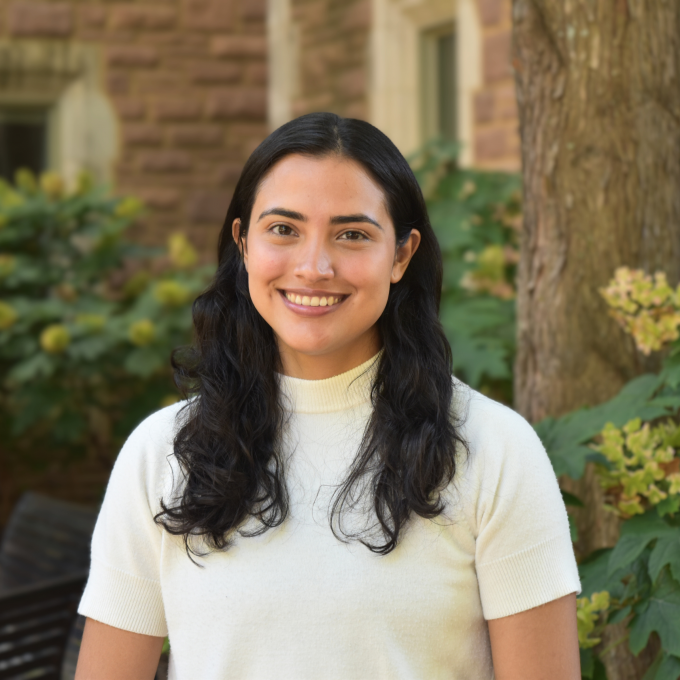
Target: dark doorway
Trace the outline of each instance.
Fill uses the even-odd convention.
[[[16,170],[23,168],[27,168],[38,174],[46,170],[47,160],[47,111],[43,109],[8,109],[0,109],[0,176],[8,181],[13,181]]]

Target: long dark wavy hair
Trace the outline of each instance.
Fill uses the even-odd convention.
[[[284,522],[289,509],[280,442],[286,416],[280,400],[278,378],[281,365],[275,334],[253,305],[240,249],[232,237],[232,223],[239,218],[242,238],[246,238],[256,193],[265,176],[278,161],[291,154],[319,157],[337,155],[358,162],[383,190],[398,244],[405,242],[414,227],[421,233],[421,242],[400,282],[391,285],[387,303],[378,323],[383,346],[371,392],[373,410],[359,449],[344,481],[336,489],[329,523],[339,540],[358,540],[375,553],[386,554],[394,549],[412,513],[432,520],[444,511],[442,492],[455,476],[457,444],[465,448],[452,409],[453,392],[451,351],[438,318],[442,279],[441,253],[429,220],[421,190],[406,160],[386,136],[369,123],[328,113],[314,113],[297,118],[271,133],[250,156],[237,183],[219,239],[217,272],[210,286],[193,304],[195,339],[193,346],[176,350],[171,358],[178,387],[190,399],[173,446],[184,479],[172,503],[163,501],[156,519],[171,534],[183,536],[187,552],[198,554],[192,539],[200,536],[209,550],[226,550],[236,534],[252,537]],[[345,532],[340,517],[361,499],[374,514],[373,531]]]

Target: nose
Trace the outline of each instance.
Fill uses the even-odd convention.
[[[334,275],[334,271],[331,253],[322,229],[303,238],[297,249],[294,276],[306,281],[312,282],[331,279]]]

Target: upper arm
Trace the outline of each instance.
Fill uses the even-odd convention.
[[[581,680],[576,611],[576,594],[571,594],[520,613],[488,621],[494,669],[496,680]]]
[[[77,665],[75,680],[153,680],[157,669],[164,638],[129,632],[88,618],[85,627]]]

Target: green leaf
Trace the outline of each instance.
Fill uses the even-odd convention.
[[[574,479],[581,478],[588,458],[594,453],[584,444],[592,440],[609,421],[619,428],[637,416],[646,421],[669,414],[667,406],[662,403],[655,404],[653,398],[663,383],[662,377],[647,373],[627,383],[613,399],[600,405],[571,412],[558,419],[547,419],[538,423],[535,428],[547,451],[557,475],[566,474]]]
[[[38,377],[50,376],[56,368],[56,364],[54,359],[43,352],[39,352],[28,359],[18,364],[8,372],[8,378],[19,383],[23,383]]]
[[[585,507],[583,502],[575,495],[561,489],[562,498],[566,506],[578,507],[582,508]]]
[[[660,517],[663,517],[667,515],[672,515],[680,510],[680,495],[667,496],[668,497],[657,504],[656,509]]]
[[[680,658],[674,655],[664,654],[655,675],[653,676],[653,680],[678,680],[680,677]]]
[[[676,535],[677,530],[670,526],[654,511],[650,511],[642,515],[637,515],[623,523],[619,539],[609,558],[608,571],[609,576],[618,570],[628,568],[650,543],[659,537]]]
[[[670,569],[673,576],[676,580],[680,581],[680,528],[676,527],[670,527],[671,532],[660,537],[652,551],[649,562],[649,574],[654,582],[661,571],[666,565],[670,565]]]
[[[612,613],[608,618],[607,623],[610,624],[614,624],[618,623],[622,621],[632,612],[632,608],[629,604],[621,609]]]
[[[578,539],[578,528],[574,519],[569,513],[568,515],[568,519],[570,534],[571,541],[575,543]]]
[[[580,649],[580,662],[582,678],[592,680],[594,671],[594,653],[592,649]]]
[[[581,597],[591,597],[593,593],[606,590],[614,596],[616,590],[621,591],[622,587],[616,578],[619,574],[610,576],[608,573],[608,562],[613,549],[600,549],[592,553],[584,560],[578,566],[582,590]]]
[[[131,374],[145,378],[150,376],[168,362],[168,357],[159,355],[158,350],[151,347],[144,347],[132,350],[124,362],[124,369]]]
[[[680,584],[672,578],[667,568],[662,573],[657,583],[650,594],[647,608],[642,612],[636,615],[630,628],[630,636],[629,645],[633,654],[637,655],[645,647],[652,632],[657,632],[661,640],[663,651],[680,657]]]

